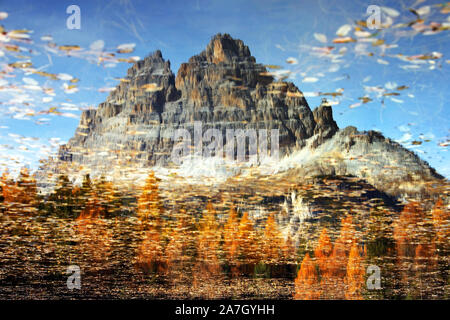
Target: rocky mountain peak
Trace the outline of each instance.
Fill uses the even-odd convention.
[[[244,44],[242,40],[236,39],[238,40],[233,39],[229,34],[223,34],[223,35],[219,33],[212,38],[205,51],[201,55],[205,56],[206,60],[210,63],[217,64],[221,62],[225,63],[229,63],[235,60],[243,60],[246,58],[251,58],[250,49]]]
[[[314,134],[317,135],[317,139],[313,143],[313,147],[316,147],[322,143],[327,139],[332,137],[339,129],[334,119],[333,120],[332,107],[326,99],[323,99],[319,107],[315,108],[313,111],[313,115],[316,125],[314,129]]]
[[[239,91],[243,91],[255,88],[259,85],[265,86],[272,82],[273,78],[262,64],[258,64],[248,48],[241,40],[236,40],[227,34],[216,34],[211,40],[204,51],[190,58],[188,62],[181,65],[176,78],[176,85],[177,89],[181,90],[183,98],[198,106],[205,106],[209,105],[216,94],[215,93],[231,95],[229,101],[235,101],[243,107],[246,103],[235,98]],[[216,104],[218,101],[212,101]]]
[[[156,72],[163,73],[172,73],[170,69],[170,61],[165,61],[160,50],[156,50],[143,59],[136,62],[133,65],[128,71],[127,74],[128,77],[132,77],[140,73],[149,73],[151,74]]]
[[[157,50],[142,60],[138,61],[127,71],[127,75],[109,96],[106,102],[111,104],[120,105],[125,105],[129,107],[137,104],[141,105],[145,104],[144,110],[157,110],[162,111],[162,105],[168,101],[173,101],[179,98],[179,94],[175,87],[175,77],[170,67],[170,61],[164,59],[160,50]]]

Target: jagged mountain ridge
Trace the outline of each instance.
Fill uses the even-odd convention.
[[[249,50],[240,40],[234,40],[228,35],[219,35],[213,38],[205,51],[180,66],[176,79],[170,69],[170,62],[163,59],[160,51],[155,52],[129,69],[126,77],[97,109],[83,112],[76,134],[61,150],[59,158],[64,161],[84,163],[92,163],[92,152],[99,152],[99,147],[106,152],[115,152],[118,161],[122,154],[126,156],[128,151],[138,151],[135,159],[146,165],[167,165],[173,145],[172,137],[175,129],[184,127],[192,132],[194,121],[202,121],[203,131],[213,127],[224,132],[228,128],[279,129],[281,149],[283,153],[292,151],[293,147],[302,147],[305,140],[313,135],[316,128],[314,116],[300,91],[291,83],[274,81],[263,65],[256,63]]]
[[[279,140],[281,156],[286,156],[284,171],[297,167],[299,175],[332,174],[349,174],[368,179],[373,184],[383,189],[386,183],[395,190],[395,181],[407,179],[411,182],[443,178],[414,154],[376,132],[358,132],[353,126],[340,131],[333,118],[331,106],[324,103],[312,112],[300,90],[292,82],[276,81],[262,64],[258,64],[247,46],[240,40],[236,40],[227,34],[217,34],[211,40],[204,51],[194,56],[180,66],[176,78],[170,68],[170,62],[164,60],[159,50],[133,65],[128,71],[126,77],[97,109],[84,111],[74,137],[65,145],[60,148],[57,161],[61,164],[80,165],[90,168],[99,174],[110,172],[112,167],[126,165],[145,167],[170,165],[174,131],[179,128],[187,128],[192,134],[194,121],[201,121],[204,131],[209,128],[220,129],[225,137],[225,129],[279,129]],[[298,163],[292,161],[299,152]]]

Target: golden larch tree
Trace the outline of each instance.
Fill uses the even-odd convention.
[[[314,251],[314,255],[318,264],[321,276],[321,277],[328,276],[329,272],[330,257],[333,251],[333,246],[332,244],[326,228],[324,228],[321,233],[319,238],[317,247]]]
[[[155,176],[154,172],[151,171],[148,176],[146,182],[138,199],[137,214],[139,218],[143,223],[158,224],[162,213],[163,213],[163,207],[162,202],[159,195],[158,184],[158,180]]]
[[[312,300],[319,299],[321,295],[320,292],[319,276],[317,272],[316,264],[310,256],[309,253],[306,253],[305,257],[304,257],[299,270],[297,276],[295,280],[295,294],[294,298],[298,300]]]
[[[223,250],[227,259],[230,263],[235,263],[236,261],[237,248],[235,243],[238,232],[239,226],[239,222],[237,212],[232,206],[229,211],[228,218],[224,226],[223,243]]]
[[[272,264],[280,262],[282,258],[282,248],[283,240],[281,234],[279,230],[273,214],[270,214],[267,218],[263,235],[263,239],[262,258],[265,263]]]
[[[360,253],[360,250],[358,245],[355,241],[352,246],[350,251],[349,256],[347,267],[346,280],[347,288],[345,296],[347,300],[363,300],[362,291],[364,284],[365,271],[363,263],[363,259]]]

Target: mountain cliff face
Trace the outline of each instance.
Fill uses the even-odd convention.
[[[294,84],[285,82],[275,82],[263,65],[256,63],[247,46],[240,40],[234,40],[228,35],[218,35],[212,39],[204,52],[190,58],[188,62],[181,65],[176,78],[170,69],[170,62],[163,59],[160,51],[155,52],[129,69],[126,77],[109,96],[105,102],[100,104],[96,110],[84,111],[74,138],[60,149],[59,160],[91,165],[98,165],[103,163],[102,155],[113,156],[113,160],[126,160],[135,161],[147,166],[168,164],[173,146],[172,138],[176,129],[185,128],[193,134],[193,123],[201,120],[203,131],[212,128],[220,129],[225,137],[225,129],[279,129],[279,143],[282,154],[304,146],[305,140],[318,131],[322,132],[325,123],[331,115],[331,111],[313,114],[302,94]],[[337,130],[336,125],[333,130],[326,131],[329,136]],[[132,159],[128,158],[133,153]]]
[[[263,65],[257,63],[244,43],[226,34],[217,34],[211,40],[204,51],[194,56],[180,66],[176,78],[170,68],[170,62],[163,59],[161,52],[157,51],[132,66],[126,76],[106,100],[95,109],[84,111],[74,137],[65,145],[60,148],[57,161],[59,165],[78,165],[91,168],[98,173],[107,173],[114,167],[125,165],[143,167],[171,165],[171,154],[174,145],[173,136],[176,129],[185,128],[193,135],[194,122],[201,120],[203,131],[212,128],[219,129],[225,138],[225,129],[279,129],[280,156],[285,156],[290,165],[285,170],[292,169],[292,155],[303,153],[296,164],[303,174],[351,174],[376,180],[376,176],[405,177],[407,173],[429,179],[440,178],[429,165],[410,152],[375,132],[358,133],[354,127],[340,131],[332,115],[332,109],[325,101],[312,112],[302,93],[293,83],[275,80]],[[366,155],[374,156],[366,162]]]

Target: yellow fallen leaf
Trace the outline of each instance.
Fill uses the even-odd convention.
[[[58,49],[62,51],[66,51],[81,50],[81,48],[77,45],[62,45],[64,46],[59,46]]]
[[[18,46],[16,45],[12,45],[6,44],[5,46],[6,50],[14,52],[19,52],[20,50]]]
[[[17,68],[27,68],[32,66],[32,63],[30,62],[17,62],[9,64],[10,67]]]
[[[338,37],[340,38],[336,38],[331,42],[339,44],[343,43],[347,43],[356,42],[356,40],[351,37]]]
[[[385,43],[385,40],[381,39],[377,39],[376,41],[372,42],[372,46],[379,46]]]
[[[264,66],[270,69],[281,69],[281,67],[277,65],[266,65]]]
[[[359,97],[358,99],[362,101],[363,104],[364,102],[364,104],[369,102],[373,100],[372,99],[368,97],[364,96],[365,97]]]

